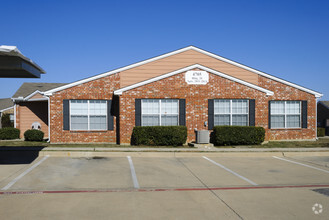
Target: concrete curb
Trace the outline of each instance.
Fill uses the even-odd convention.
[[[126,147],[120,148],[82,148],[50,147],[46,147],[40,151],[72,151],[95,152],[217,152],[221,153],[230,152],[329,152],[329,148],[217,148],[213,147],[199,148],[124,148]],[[24,148],[20,148],[20,150],[24,150]]]
[[[84,148],[59,147],[5,147],[0,149],[0,151],[39,151],[39,155],[42,156],[49,155],[53,157],[124,157],[128,156],[141,157],[197,157],[201,156],[218,157],[260,157],[283,156],[289,157],[298,156],[329,156],[329,148],[217,148],[213,147],[201,148],[123,148]]]
[[[48,155],[52,157],[124,157],[128,156],[137,157],[198,157],[202,156],[215,157],[268,157],[277,156],[281,157],[284,156],[288,157],[297,156],[329,156],[329,152],[101,152],[89,151],[91,152],[83,151],[40,151],[38,156],[44,156]]]

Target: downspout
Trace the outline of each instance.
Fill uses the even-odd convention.
[[[16,103],[15,101],[14,108],[14,128],[16,128]]]
[[[316,100],[315,105],[315,140],[319,140],[318,135],[318,99],[320,98],[316,97],[315,98],[315,102]]]
[[[50,143],[50,123],[51,125],[50,120],[50,98],[51,97],[47,96],[48,104],[48,141],[46,142]]]

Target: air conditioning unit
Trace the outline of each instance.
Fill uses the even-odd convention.
[[[196,143],[199,144],[208,144],[209,142],[209,131],[207,130],[197,130],[196,133]]]

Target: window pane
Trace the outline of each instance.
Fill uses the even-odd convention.
[[[300,122],[300,115],[287,115],[287,127],[290,128],[299,128],[301,127]]]
[[[164,126],[174,126],[178,125],[178,115],[162,115],[161,118],[161,125]]]
[[[232,113],[237,114],[247,114],[248,112],[248,101],[246,100],[232,100]]]
[[[106,115],[107,113],[107,108],[106,101],[104,100],[91,100],[89,101],[90,115]]]
[[[142,101],[142,114],[155,114],[159,113],[159,100],[153,99],[145,99],[143,100]]]
[[[88,115],[88,105],[87,100],[71,100],[70,105],[70,114],[73,115]]]
[[[159,116],[157,115],[153,115],[155,116],[149,115],[147,116],[143,115],[142,118],[142,126],[158,126],[160,125]]]
[[[230,125],[230,115],[215,115],[214,118],[214,123],[215,127],[217,125]]]
[[[285,112],[284,101],[274,101],[276,102],[271,102],[271,107],[270,105],[271,110],[271,114],[284,114]]]
[[[285,118],[284,115],[271,115],[271,128],[284,128],[285,126],[285,120],[284,122]]]
[[[230,100],[214,100],[214,114],[229,114],[230,112]]]
[[[162,114],[178,114],[178,100],[166,99],[162,100],[161,101],[161,110]]]
[[[287,114],[300,114],[300,102],[298,101],[288,101],[286,102],[287,108]]]
[[[232,115],[232,125],[243,126],[248,126],[248,115]]]
[[[105,130],[107,129],[106,116],[90,116],[90,129],[93,130]]]
[[[71,130],[88,130],[88,116],[71,116]]]

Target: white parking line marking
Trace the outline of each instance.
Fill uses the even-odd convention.
[[[127,156],[129,163],[132,177],[133,181],[134,188],[138,189],[139,187],[140,189],[136,174],[134,166],[132,161],[131,156]]]
[[[14,179],[4,187],[0,190],[6,190],[8,189],[13,185],[20,179],[30,172],[31,171],[36,167],[46,160],[49,156],[50,155],[46,155],[46,156],[42,158],[42,159],[26,170],[21,174]]]
[[[233,171],[218,163],[204,156],[203,157],[203,158],[220,167],[231,173],[240,178],[244,180],[253,185],[259,185],[254,182],[244,177]]]
[[[304,164],[290,160],[274,156],[273,157],[273,158],[281,160],[292,163],[296,164],[310,168],[314,169],[328,173],[329,173],[329,171],[327,170],[326,170],[319,168]]]

